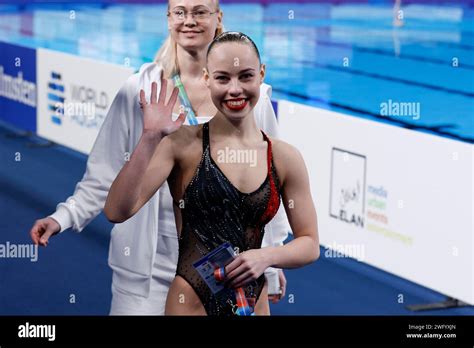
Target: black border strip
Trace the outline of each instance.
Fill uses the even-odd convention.
[[[291,347],[303,343],[311,343],[315,346],[321,344],[399,344],[403,343],[431,347],[441,345],[468,344],[472,347],[474,340],[474,316],[288,316],[212,318],[207,317],[86,317],[0,317],[0,325],[1,329],[0,344],[2,348],[8,348],[13,345],[30,346],[56,346],[66,344],[97,344],[106,345],[126,344],[132,347],[142,344],[155,344],[159,347],[163,344],[188,344],[188,348],[201,344],[210,345],[217,344],[224,348],[229,344],[237,344],[241,347],[245,347],[249,344],[275,344]],[[55,340],[49,342],[47,338],[18,338],[19,326],[28,323],[32,325],[55,325]],[[426,333],[456,334],[456,338],[407,338],[407,334]],[[424,325],[425,329],[414,329],[408,325]],[[445,325],[456,325],[449,329]]]

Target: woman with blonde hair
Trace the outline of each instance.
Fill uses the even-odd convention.
[[[84,177],[77,185],[74,194],[58,206],[56,212],[46,218],[36,221],[30,232],[32,240],[37,244],[46,246],[51,236],[70,228],[80,232],[103,210],[107,195],[114,179],[129,159],[141,136],[143,128],[143,116],[139,104],[139,90],[143,89],[147,98],[151,95],[151,82],[161,81],[161,76],[168,80],[166,95],[170,95],[174,85],[179,88],[179,102],[175,105],[173,112],[175,119],[184,109],[187,113],[187,124],[204,123],[217,113],[201,71],[205,67],[207,48],[215,37],[223,31],[223,16],[218,0],[170,0],[168,4],[168,22],[169,36],[158,53],[155,62],[144,64],[137,73],[131,76],[119,91],[112,104],[89,156]],[[149,314],[154,315],[164,314],[167,293],[175,274],[178,261],[178,242],[172,201],[169,189],[165,183],[153,196],[132,218],[123,223],[115,225],[112,231],[109,253],[109,266],[113,269],[111,315]],[[260,98],[254,109],[256,125],[271,136],[278,137],[276,118],[271,105],[271,87],[263,83],[260,87]],[[267,227],[262,246],[280,246],[288,235],[289,227],[286,217],[281,210]],[[285,280],[281,270],[268,268],[265,273],[268,281],[269,293],[277,293],[277,297],[283,296],[285,291]],[[278,288],[278,277],[281,281]]]

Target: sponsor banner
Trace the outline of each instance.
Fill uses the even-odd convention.
[[[303,153],[310,176],[312,192],[317,211],[321,243],[329,248],[335,248],[359,260],[467,303],[474,304],[474,272],[473,201],[473,145],[320,109],[280,100],[278,108],[282,139],[297,147]]]
[[[125,81],[133,72],[133,68],[95,61],[63,53],[38,48],[37,57],[38,83],[38,135],[86,154],[90,152],[105,117],[116,94]]]
[[[18,128],[29,131],[36,132],[37,89],[36,84],[36,50],[11,44],[0,42],[0,119],[13,125]]]

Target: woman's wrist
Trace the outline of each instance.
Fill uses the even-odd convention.
[[[143,142],[145,142],[145,143],[153,146],[153,148],[157,146],[165,136],[160,133],[161,132],[144,131],[141,137]]]
[[[277,264],[277,250],[276,250],[278,247],[271,246],[260,249],[264,254],[264,256],[267,267],[274,267],[275,264]]]

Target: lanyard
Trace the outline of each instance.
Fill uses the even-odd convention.
[[[190,125],[197,125],[198,123],[197,119],[193,110],[190,102],[181,80],[179,76],[179,74],[175,74],[172,78],[176,87],[178,88],[179,92],[179,98],[181,103],[185,108],[187,112],[187,117]]]
[[[242,316],[255,316],[254,310],[249,304],[245,295],[245,290],[241,287],[235,290],[235,299],[237,303],[234,307],[233,311],[235,315]],[[225,270],[224,266],[219,268],[216,268],[214,272],[214,276],[217,281],[223,281],[225,277]]]

